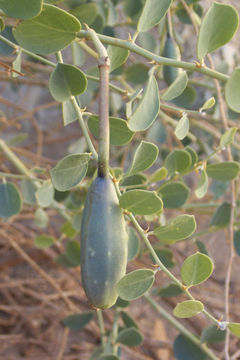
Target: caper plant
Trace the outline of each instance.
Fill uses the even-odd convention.
[[[10,76],[22,78],[21,62],[25,59],[43,64],[49,69],[48,88],[51,96],[61,107],[63,125],[78,124],[80,142],[76,150],[62,158],[46,173],[30,169],[16,154],[2,135],[0,141],[0,149],[3,155],[17,169],[18,175],[1,171],[0,200],[0,215],[5,221],[22,211],[22,191],[32,192],[36,225],[44,229],[50,221],[45,208],[53,209],[61,216],[63,224],[61,231],[68,240],[65,251],[55,260],[64,267],[80,267],[82,283],[90,311],[82,313],[71,313],[62,322],[71,329],[81,329],[97,316],[102,344],[94,350],[91,359],[121,359],[121,348],[141,345],[144,337],[127,309],[131,301],[141,298],[180,333],[172,340],[174,357],[180,360],[238,358],[231,350],[231,336],[240,337],[240,324],[235,314],[231,313],[230,286],[234,256],[240,254],[240,236],[237,197],[238,193],[239,157],[240,70],[236,67],[215,67],[215,60],[221,57],[222,47],[230,41],[238,29],[238,11],[227,3],[213,2],[208,10],[204,12],[200,0],[57,0],[1,0],[0,5],[1,16],[0,53],[14,58],[8,68]],[[221,315],[198,298],[197,286],[213,276],[215,255],[209,253],[208,243],[200,240],[203,235],[210,240],[212,233],[225,229],[228,249],[225,283],[222,293],[225,311]],[[183,325],[181,318],[207,317],[209,326],[196,335]],[[175,252],[183,242],[189,243],[192,252],[173,272]],[[211,209],[208,228],[198,230],[195,216],[199,209]],[[35,237],[35,246],[42,248],[54,247],[56,241],[46,232]],[[181,35],[185,30],[191,32],[191,45],[194,49],[192,60],[184,61],[185,42]],[[171,313],[162,306],[162,298],[176,297],[176,304]],[[109,332],[105,327],[103,314],[108,311],[115,315]],[[129,271],[126,263],[140,258],[145,266]],[[222,354],[211,348],[211,342],[221,341],[225,344]],[[155,280],[164,276],[167,280],[165,286],[159,286]],[[24,206],[30,203],[23,197]]]

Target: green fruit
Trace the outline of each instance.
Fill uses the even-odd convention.
[[[168,34],[167,37],[164,48],[162,56],[165,57],[177,60],[180,60],[180,52],[178,46],[172,37]],[[178,76],[180,72],[179,68],[177,68],[169,66],[163,66],[163,75],[164,79],[169,86]]]
[[[113,182],[109,178],[97,177],[93,182],[88,192],[82,217],[81,234],[81,269],[83,286],[86,294],[90,302],[94,307],[103,309],[108,308],[115,304],[118,296],[116,289],[116,283],[126,274],[127,254],[127,240],[128,238],[124,216],[120,208]]]

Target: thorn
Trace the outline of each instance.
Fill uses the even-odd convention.
[[[159,63],[157,61],[153,60],[152,60],[148,62],[150,64],[159,65]]]
[[[147,234],[149,230],[149,228],[148,226],[146,230],[143,229],[144,233],[146,233]]]
[[[181,285],[183,286],[181,286],[184,291],[186,291],[188,288],[189,287],[183,284]]]
[[[201,68],[205,66],[204,61],[204,60],[199,61],[201,62],[197,61],[194,61],[194,65],[195,64],[197,68]]]
[[[127,35],[128,33],[128,41],[132,42],[132,38],[130,33],[128,31]]]
[[[89,26],[85,23],[84,24],[85,28],[88,30],[90,30]]]
[[[82,109],[80,109],[81,113],[85,112],[87,108],[86,106]]]

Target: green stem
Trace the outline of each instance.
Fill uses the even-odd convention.
[[[147,59],[155,61],[158,64],[171,66],[181,68],[193,72],[197,72],[219,80],[225,82],[228,80],[229,76],[216,71],[204,66],[205,67],[199,67],[195,64],[163,57],[155,54],[149,51],[144,49],[137,45],[129,41],[115,38],[100,34],[96,34],[101,42],[115,46],[119,47],[124,48],[144,57]],[[89,32],[82,29],[77,35],[81,38],[91,39]]]
[[[90,29],[89,28],[88,32],[95,46],[99,56],[98,60],[98,64],[100,76],[99,95],[99,138],[98,161],[98,176],[103,177],[108,177],[109,173],[109,147],[110,149],[109,136],[110,132],[109,127],[109,70],[110,64],[108,54],[106,49],[98,38],[94,30]]]
[[[199,348],[207,354],[210,359],[215,360],[219,360],[219,358],[213,354],[213,352],[204,344],[202,344],[200,340],[188,330],[178,321],[171,315],[166,311],[149,295],[144,295],[145,298],[158,313],[172,325],[183,335],[187,338]]]
[[[22,162],[14,153],[2,139],[0,139],[0,150],[2,150],[10,161],[19,171],[22,174],[29,178],[31,178],[31,174],[29,170],[27,168]]]
[[[0,177],[10,178],[21,179],[26,179],[29,177],[25,175],[14,174],[1,172],[0,173]],[[33,178],[32,177],[32,181],[41,182],[45,181],[43,179]]]
[[[101,339],[101,342],[103,349],[105,345],[105,332],[103,316],[102,312],[99,308],[96,312],[97,314],[99,326]]]

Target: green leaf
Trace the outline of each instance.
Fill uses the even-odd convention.
[[[118,297],[116,302],[114,306],[117,307],[124,308],[128,307],[130,303],[128,301],[124,300],[119,297]]]
[[[189,131],[189,120],[187,114],[184,114],[178,122],[174,132],[175,136],[180,140],[184,139],[187,135]]]
[[[184,150],[188,152],[190,155],[192,159],[192,162],[191,167],[195,167],[193,166],[197,163],[198,159],[198,156],[195,150],[189,146],[185,147]]]
[[[181,182],[170,182],[165,184],[164,184],[157,190],[163,201],[164,208],[177,208],[183,206],[187,200],[189,196],[190,192],[189,188],[184,184]]]
[[[190,340],[184,336],[180,334],[181,335],[178,335],[174,342],[174,354],[177,360],[206,360],[207,356],[205,352],[204,352],[196,345]]]
[[[231,204],[224,202],[218,207],[212,217],[210,222],[210,226],[213,226],[224,227],[229,223],[231,214]]]
[[[183,107],[186,109],[190,108],[197,96],[196,90],[190,85],[187,85],[185,89],[182,93],[182,94],[170,101],[179,107]]]
[[[234,232],[234,245],[236,253],[240,256],[240,230],[238,230]]]
[[[36,236],[34,240],[34,244],[36,248],[43,249],[48,248],[53,245],[56,241],[54,237],[46,235],[38,235],[40,236]]]
[[[79,21],[73,16],[61,9],[52,5],[44,5],[43,10],[38,16],[31,19],[22,21],[13,31],[13,34],[20,46],[35,53],[46,54],[52,53],[61,50],[71,43],[76,37],[81,28]]]
[[[212,325],[209,327],[204,329],[201,335],[201,343],[203,343],[205,342],[209,344],[213,344],[225,341],[226,333],[226,331],[224,331],[220,330],[218,326],[214,325]]]
[[[70,315],[63,320],[64,325],[71,329],[72,330],[79,330],[83,328],[91,321],[93,317],[93,313],[89,311],[90,312],[87,312],[79,314],[74,314]]]
[[[87,86],[87,79],[84,73],[80,69],[73,65],[58,63],[56,68],[52,73],[49,80],[49,88],[50,92],[54,99],[60,102],[68,100],[71,96],[75,96],[80,94],[84,92]]]
[[[192,160],[190,155],[187,151],[175,149],[169,153],[164,162],[164,165],[167,169],[170,177],[171,176],[175,174],[175,172],[181,173],[179,174],[183,173],[191,167]]]
[[[240,68],[236,68],[231,75],[226,84],[225,89],[225,97],[227,104],[228,105],[230,109],[238,113],[240,112],[240,105],[239,101],[240,93]]]
[[[154,229],[154,234],[165,244],[172,244],[178,241],[183,240],[189,237],[196,229],[196,224],[195,219],[193,215],[180,215],[175,218],[171,220],[171,222],[167,225],[158,227]]]
[[[140,250],[140,242],[138,236],[136,232],[132,227],[128,226],[127,228],[128,236],[128,261],[130,261],[136,258]]]
[[[150,177],[148,180],[148,183],[153,183],[161,181],[161,180],[165,179],[168,173],[167,169],[164,167],[160,167],[162,168],[157,169]]]
[[[57,263],[62,266],[67,268],[71,268],[75,266],[72,264],[73,263],[69,261],[66,255],[67,254],[63,254],[59,255],[56,259],[55,257],[56,264]]]
[[[156,42],[155,38],[149,33],[147,32],[143,32],[138,34],[137,41],[136,41],[140,46],[146,50],[147,50],[154,53],[156,48]]]
[[[136,85],[142,84],[148,80],[148,77],[149,67],[142,63],[134,63],[126,68],[125,73],[125,77],[127,81],[131,82]]]
[[[118,282],[117,287],[117,291],[120,297],[125,300],[133,300],[138,298],[144,295],[152,286],[155,279],[155,275],[153,270],[148,269],[139,269],[141,270],[136,270],[127,274]]]
[[[135,110],[129,119],[129,128],[133,131],[143,131],[149,128],[155,120],[158,114],[160,106],[159,91],[157,82],[154,76],[152,74],[149,78],[148,82],[141,99],[138,104]]]
[[[43,0],[20,0],[22,1],[16,0],[1,0],[0,5],[0,7],[8,16],[19,19],[28,19],[32,18],[36,16],[41,12],[43,3]]]
[[[77,114],[75,109],[71,101],[72,100],[67,100],[63,102],[62,103],[62,113],[64,126],[65,126],[77,120],[78,118],[78,114]]]
[[[34,221],[37,226],[41,228],[46,228],[48,224],[48,215],[42,208],[38,208],[35,213],[34,216]]]
[[[54,199],[54,189],[50,181],[45,181],[37,190],[35,194],[37,201],[39,205],[40,206],[44,208],[50,206]]]
[[[134,135],[134,132],[133,132],[129,129],[128,124],[125,120],[119,118],[111,117],[109,118],[110,130],[110,144],[120,146],[120,145],[124,145],[130,142]],[[90,116],[88,120],[88,126],[90,130],[97,139],[99,135],[99,117],[97,116]]]
[[[121,315],[124,325],[129,328],[132,327],[138,329],[138,326],[134,320],[127,312],[123,311],[121,311]]]
[[[116,343],[120,343],[127,346],[139,346],[143,341],[143,337],[141,333],[136,328],[133,327],[129,328],[128,328],[121,330],[116,340]]]
[[[172,251],[166,248],[154,248],[156,254],[159,259],[163,264],[164,266],[168,268],[172,268],[174,267],[176,263],[174,259]],[[153,263],[156,263],[155,259],[151,256]]]
[[[3,217],[7,218],[11,216],[15,215],[21,211],[22,206],[22,202],[21,195],[17,187],[12,183],[6,182],[8,183],[0,184],[0,217]]]
[[[178,285],[174,284],[169,284],[168,286],[160,288],[156,294],[162,297],[174,297],[182,294],[183,292],[183,291]]]
[[[117,356],[112,354],[107,354],[109,355],[102,355],[95,360],[119,360],[121,359]],[[91,360],[90,358],[89,360]]]
[[[58,163],[50,172],[51,178],[54,188],[60,191],[65,191],[70,189],[79,184],[79,183],[85,176],[87,171],[88,165],[91,155],[87,153],[77,154],[67,156],[62,159]]]
[[[231,321],[228,325],[228,327],[230,331],[230,332],[238,337],[240,337],[240,323],[233,323]]]
[[[94,21],[98,13],[97,4],[93,3],[84,3],[86,4],[82,4],[69,11],[69,13],[75,16],[80,22],[80,23],[85,24],[91,25]]]
[[[70,262],[71,262],[73,266],[79,266],[80,264],[80,244],[78,241],[74,240],[70,240],[67,244],[66,251],[66,256]]]
[[[110,45],[109,45],[107,49],[108,54],[110,62],[110,72],[114,71],[116,69],[126,62],[127,59],[129,55],[129,51],[123,48],[118,47]]]
[[[227,161],[229,162],[224,162],[213,164],[211,164],[207,165],[206,172],[207,170],[207,175],[215,180],[224,181],[228,181],[232,180],[238,176],[240,168],[239,163],[232,161],[233,162]]]
[[[184,70],[171,84],[162,96],[162,99],[166,101],[169,101],[173,99],[182,94],[186,87],[188,82],[188,78],[186,73]]]
[[[204,243],[198,240],[196,240],[195,243],[200,253],[202,253],[206,255],[208,255],[208,252],[206,247]]]
[[[132,190],[126,192],[120,196],[119,201],[119,206],[129,211],[139,215],[148,215],[156,213],[162,211],[163,205],[162,200],[158,197],[156,193],[152,191],[140,190]]]
[[[136,175],[128,176],[124,176],[123,178],[120,182],[120,186],[123,187],[133,186],[136,185],[139,189],[139,185],[144,185],[146,183],[147,177],[143,174],[134,174]]]
[[[173,311],[173,312],[176,317],[183,318],[189,318],[194,316],[198,314],[204,310],[204,306],[203,305],[200,301],[192,300],[188,300],[177,304]]]
[[[131,165],[127,172],[127,175],[133,175],[145,170],[149,168],[154,164],[157,159],[157,158],[159,151],[157,146],[152,143],[144,141],[141,141],[141,142],[136,151]]]
[[[203,169],[201,173],[200,179],[199,179],[196,190],[195,189],[195,194],[198,199],[202,198],[206,195],[208,188],[208,178],[207,173],[205,169]]]
[[[0,54],[5,56],[9,56],[10,55],[15,51],[13,47],[10,46],[1,40],[0,43]],[[13,36],[12,31],[12,27],[7,25],[3,31],[1,31],[1,36],[2,36],[8,40],[16,44],[15,38]]]
[[[17,71],[17,72],[13,72],[12,73],[12,77],[14,78],[19,76],[18,72],[21,72],[22,55],[22,50],[20,49],[18,52],[16,57],[12,64],[12,69],[16,71]]]
[[[229,42],[238,28],[238,13],[232,6],[215,2],[213,3],[207,12],[202,21],[199,34],[197,46],[197,57],[201,60],[208,54]]]
[[[137,25],[137,29],[139,32],[143,32],[147,31],[157,25],[165,15],[171,4],[172,0],[146,0],[143,10],[140,17]]]
[[[63,234],[67,237],[71,239],[72,239],[76,236],[79,231],[76,230],[73,226],[71,222],[72,221],[68,221],[62,225],[61,230],[62,234]]]
[[[236,133],[237,129],[238,128],[234,127],[232,128],[231,128],[224,133],[221,137],[220,142],[220,147],[224,147],[229,145],[232,144],[233,141]]]
[[[181,268],[181,275],[183,282],[186,286],[190,286],[197,285],[205,281],[209,278],[212,273],[213,269],[213,263],[211,259],[206,255],[198,252],[188,257],[184,262]]]
[[[215,99],[216,98],[212,97],[206,101],[205,102],[201,108],[200,107],[199,112],[204,112],[202,111],[207,110],[211,108],[215,105]]]
[[[36,203],[36,199],[35,195],[36,189],[34,185],[30,180],[26,179],[25,179],[21,181],[21,189],[24,201],[24,203],[31,205],[35,205]]]
[[[175,40],[167,33],[166,39],[162,55],[163,56],[167,58],[178,60],[180,60],[181,57],[179,48]],[[163,67],[163,77],[167,84],[170,85],[177,79],[179,74],[180,74],[180,69],[178,68],[173,67],[165,65]]]

